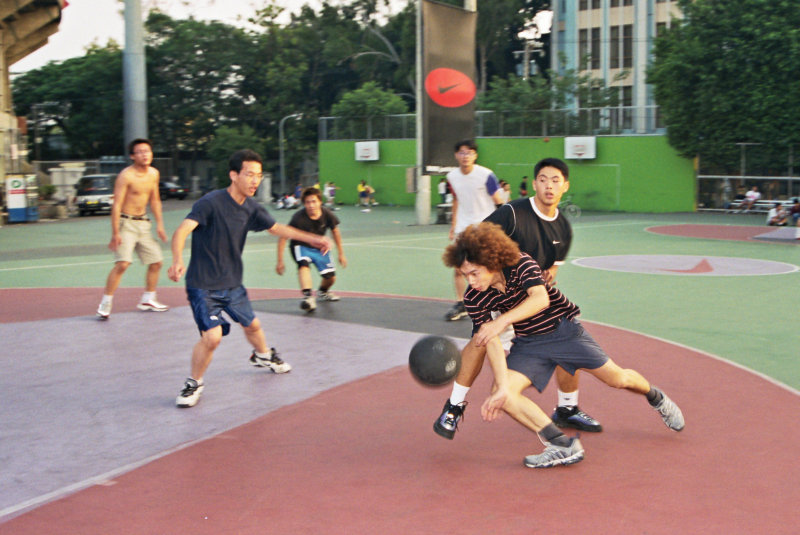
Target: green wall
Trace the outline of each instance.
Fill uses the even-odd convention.
[[[665,136],[622,136],[618,137],[597,137],[597,158],[593,160],[567,160],[570,167],[570,193],[573,201],[585,210],[652,213],[661,212],[683,212],[695,210],[695,175],[692,161],[678,156],[668,144]],[[381,140],[379,144],[380,160],[375,162],[356,162],[354,141],[326,141],[319,143],[320,182],[334,181],[339,188],[337,200],[354,205],[357,201],[356,185],[363,178],[376,189],[376,201],[384,204],[415,205],[415,194],[406,192],[406,169],[415,166],[415,140]],[[498,177],[509,182],[512,187],[512,198],[517,197],[517,190],[522,176],[532,177],[534,163],[545,157],[554,156],[564,159],[564,138],[478,138],[479,152],[478,163],[494,170]],[[431,205],[437,204],[436,184],[439,177],[431,177]]]

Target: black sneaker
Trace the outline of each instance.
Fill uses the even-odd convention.
[[[581,410],[576,406],[568,408],[564,407],[558,407],[554,412],[551,418],[555,425],[562,428],[567,427],[589,432],[602,432],[602,425],[596,420]]]
[[[453,306],[445,315],[445,319],[449,321],[456,321],[461,319],[467,316],[468,314],[463,303],[464,302],[456,302]]]
[[[456,405],[451,404],[448,398],[445,404],[442,413],[433,426],[435,432],[442,437],[452,440],[457,429],[459,422],[463,416],[464,410],[468,402],[462,402]]]
[[[292,369],[291,365],[283,361],[279,356],[275,348],[270,348],[270,353],[271,357],[268,359],[260,357],[253,351],[249,359],[249,361],[253,366],[269,368],[273,373],[280,374],[288,372]]]

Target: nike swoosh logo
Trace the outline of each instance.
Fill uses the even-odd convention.
[[[452,85],[443,87],[441,86],[437,87],[440,94],[443,94],[461,85],[462,84],[458,83]]]

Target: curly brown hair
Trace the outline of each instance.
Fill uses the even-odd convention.
[[[459,234],[454,242],[447,247],[442,257],[445,265],[449,267],[458,268],[466,261],[486,268],[490,271],[499,271],[505,267],[516,265],[519,261],[520,251],[518,245],[506,235],[499,225],[487,222],[468,226],[463,232]]]

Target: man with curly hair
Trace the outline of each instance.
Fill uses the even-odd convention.
[[[569,168],[565,162],[556,158],[544,158],[534,166],[533,197],[517,199],[500,207],[483,220],[498,224],[513,241],[539,265],[545,284],[555,285],[559,266],[563,265],[571,245],[573,234],[570,223],[558,207],[563,195],[569,190]],[[435,432],[444,438],[452,439],[459,420],[462,416],[467,394],[481,370],[486,354],[486,348],[469,343],[462,352],[462,364],[453,384],[449,406],[440,414],[434,427]],[[557,366],[555,373],[557,385],[557,406],[551,417],[558,427],[569,427],[588,432],[602,432],[602,425],[578,406],[579,388],[578,374],[570,374]],[[500,336],[505,348],[509,348],[514,330],[510,328]]]
[[[445,265],[457,269],[467,280],[469,287],[464,296],[465,307],[473,323],[472,343],[485,348],[494,376],[493,391],[480,408],[483,420],[494,421],[503,411],[537,434],[545,445],[544,453],[526,456],[523,464],[532,468],[542,468],[575,463],[583,459],[584,451],[578,437],[566,437],[536,403],[521,393],[531,385],[541,393],[558,365],[573,374],[582,368],[608,385],[643,395],[669,428],[679,432],[684,426],[684,418],[677,405],[635,370],[621,368],[609,358],[576,319],[581,310],[555,287],[545,284],[539,265],[528,255],[520,252],[518,246],[496,224],[484,222],[469,227],[446,249],[443,258]],[[513,326],[516,337],[507,358],[498,335],[509,325]],[[492,311],[500,312],[493,320]]]

